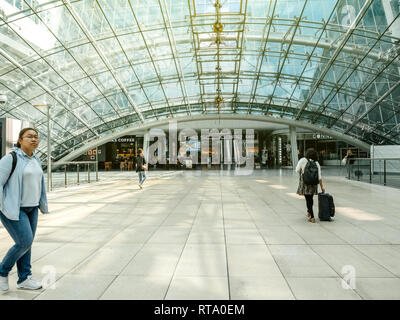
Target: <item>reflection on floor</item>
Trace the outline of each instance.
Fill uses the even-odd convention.
[[[47,288],[36,292],[17,291],[15,266],[10,275],[10,291],[0,293],[0,299],[400,299],[400,190],[347,180],[342,177],[329,175],[324,179],[327,192],[333,194],[337,212],[334,222],[307,223],[304,199],[296,194],[298,177],[289,170],[275,171],[257,171],[250,176],[205,171],[187,172],[162,177],[154,175],[147,180],[142,191],[138,188],[136,176],[132,173],[132,179],[122,176],[120,180],[105,180],[98,183],[49,193],[50,215],[41,215],[32,251],[33,276],[42,280]],[[0,232],[0,257],[3,257],[13,242],[2,226]],[[316,197],[314,208],[318,213]]]

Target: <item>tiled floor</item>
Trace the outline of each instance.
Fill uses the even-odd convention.
[[[17,290],[15,266],[10,275],[10,291],[0,293],[0,299],[313,299],[400,299],[400,190],[357,182],[330,175],[325,178],[326,191],[334,195],[337,214],[333,222],[308,223],[306,219],[305,200],[295,194],[298,178],[290,170],[276,171],[257,171],[251,176],[236,176],[232,173],[213,171],[184,172],[162,177],[155,175],[147,180],[143,190],[138,189],[136,177],[131,173],[132,178],[120,175],[120,180],[104,180],[99,183],[52,192],[48,195],[51,215],[40,215],[37,232],[32,251],[33,274],[38,279],[43,279],[46,288],[33,292]],[[13,242],[4,228],[0,227],[0,258],[4,256]],[[318,211],[316,197],[314,207]]]

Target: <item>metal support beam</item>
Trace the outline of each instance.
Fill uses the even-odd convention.
[[[297,18],[296,19],[292,36],[290,37],[290,41],[287,46],[286,50],[284,49],[283,48],[284,44],[282,42],[281,46],[281,50],[285,53],[283,59],[280,59],[277,73],[277,77],[274,86],[272,93],[270,96],[269,103],[268,101],[267,106],[266,113],[269,109],[270,104],[271,105],[276,90],[278,86],[278,83],[280,86],[280,78],[287,61],[289,53],[290,53],[290,49],[293,43],[293,40],[299,27],[299,25],[303,15],[308,2],[308,0],[304,0],[304,4],[299,17]],[[286,40],[290,32],[293,27],[293,24],[292,26],[285,35],[283,40]],[[288,105],[290,101],[288,99]]]
[[[159,0],[159,4],[162,15],[167,33],[168,39],[169,40],[175,66],[177,72],[182,93],[185,102],[187,106],[189,117],[191,114],[191,106],[189,101],[189,97],[186,86],[184,75],[180,61],[173,30],[166,0],[162,0],[163,2],[163,6]],[[163,14],[165,9],[165,15]],[[164,5],[164,11],[163,9]]]
[[[324,69],[321,73],[319,78],[314,84],[309,93],[308,96],[301,106],[299,111],[295,119],[298,120],[319,87],[319,86],[325,77],[332,65],[341,52],[347,42],[350,38],[357,26],[360,22],[368,10],[374,0],[367,0],[359,12],[357,16],[349,27],[343,39],[332,55],[329,61],[326,65]]]
[[[381,97],[373,104],[359,117],[355,120],[352,124],[344,133],[346,134],[355,126],[365,117],[380,104],[384,100],[396,89],[400,86],[400,80]]]
[[[289,131],[291,146],[291,157],[293,169],[295,170],[296,167],[298,162],[298,151],[297,140],[296,127],[292,126],[289,126]]]
[[[84,23],[75,9],[71,4],[69,0],[62,0],[64,4],[81,29],[82,31],[91,43],[95,49],[101,59],[106,66],[121,89],[135,112],[136,112],[140,120],[144,123],[144,119],[140,111],[137,107],[135,103],[130,96],[124,85],[117,75],[114,69],[106,56],[103,52],[95,39],[89,30]]]
[[[39,80],[34,78],[34,77],[31,73],[27,71],[25,67],[18,63],[14,58],[7,54],[4,50],[0,48],[0,54],[11,63],[16,67],[36,84],[51,97],[58,103],[62,106],[67,110],[82,123],[93,133],[97,136],[99,135],[94,131],[92,129],[79,115],[65,104],[60,98],[55,95],[54,94],[52,90],[46,86],[43,82]]]
[[[244,120],[276,123],[305,129],[327,135],[335,139],[343,141],[358,147],[363,150],[368,151],[370,150],[370,145],[364,142],[334,130],[321,127],[301,121],[278,118],[266,116],[260,116],[244,114],[205,114],[189,117],[175,118],[179,123],[192,122],[199,122],[209,120]],[[91,141],[85,145],[73,151],[55,163],[56,166],[58,163],[73,160],[82,154],[98,146],[106,143],[121,136],[135,134],[135,132],[143,132],[143,130],[148,130],[152,128],[158,128],[164,126],[168,126],[170,119],[165,120],[160,120],[138,126],[133,128],[129,128],[116,133],[113,133],[96,140]]]
[[[156,75],[165,99],[165,103],[170,111],[172,117],[173,113],[171,107],[169,103],[169,100],[167,96],[163,85],[162,78],[159,73],[156,67],[156,65],[151,52],[143,31],[142,28],[142,24],[138,22],[137,16],[135,12],[131,3],[131,0],[128,0],[128,3],[133,16],[141,36],[144,43],[152,65],[155,73]]]

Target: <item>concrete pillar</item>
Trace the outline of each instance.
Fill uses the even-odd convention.
[[[149,130],[147,129],[144,134],[143,143],[143,154],[146,161],[146,163],[148,163],[149,155]]]
[[[298,151],[297,142],[296,127],[292,126],[290,126],[289,129],[290,133],[291,151],[292,161],[293,169],[295,170],[296,167],[298,162]]]

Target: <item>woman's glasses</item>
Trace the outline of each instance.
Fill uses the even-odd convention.
[[[39,137],[36,135],[28,135],[24,137],[21,138],[27,138],[31,140],[35,139],[38,140],[39,140]]]

